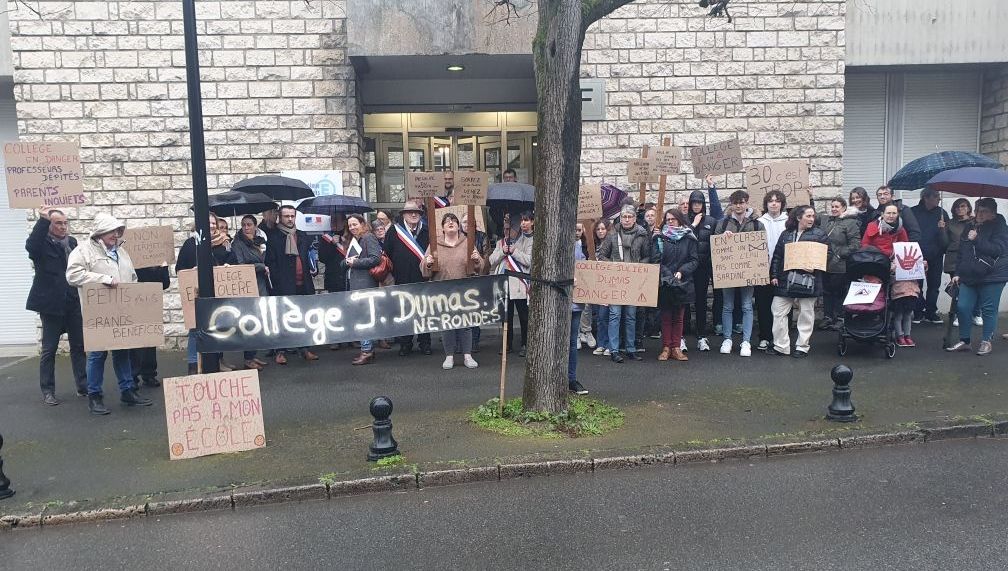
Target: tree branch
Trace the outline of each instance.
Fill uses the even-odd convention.
[[[491,23],[503,23],[506,25],[511,25],[511,18],[519,19],[530,15],[536,13],[535,10],[528,10],[526,14],[521,14],[519,7],[514,4],[514,0],[487,0],[494,5],[484,18],[490,20],[499,9],[503,8],[504,12],[503,16],[498,19],[492,21]],[[529,0],[529,4],[534,4],[534,0]]]
[[[634,0],[582,0],[582,21],[585,29],[593,23],[602,18],[608,15],[617,9],[632,2]]]

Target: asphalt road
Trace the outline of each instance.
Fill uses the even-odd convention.
[[[0,567],[13,569],[130,568],[453,569],[505,568],[524,569],[1004,569],[1008,564],[1008,544],[1004,541],[1008,510],[1008,439],[979,439],[767,459],[515,480],[241,510],[16,531],[0,534]]]

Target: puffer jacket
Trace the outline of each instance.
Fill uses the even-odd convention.
[[[964,284],[972,286],[977,285],[1008,282],[1008,226],[1004,217],[998,213],[995,219],[987,223],[975,226],[971,225],[966,227],[961,237],[958,253],[957,267],[962,268],[963,261],[968,256],[983,256],[994,259],[994,267],[981,278],[960,275],[960,278]],[[975,227],[977,231],[977,238],[973,242],[967,239],[968,232]]]
[[[822,227],[827,236],[830,249],[827,265],[827,273],[834,274],[841,274],[846,272],[846,260],[849,255],[860,248],[861,242],[861,234],[859,224],[856,216],[841,215],[828,217]]]
[[[770,273],[771,278],[779,281],[774,291],[775,296],[789,298],[794,297],[786,291],[786,273],[784,269],[785,248],[787,244],[795,241],[796,230],[787,230],[781,236],[774,250],[774,254],[771,262]],[[818,226],[805,231],[798,237],[798,241],[806,241],[823,243],[828,245],[828,240],[825,232]],[[815,275],[815,286],[813,295],[807,297],[818,297],[822,295],[823,281],[823,272],[816,270]],[[827,261],[831,255],[827,251]]]
[[[788,214],[783,211],[775,217],[768,212],[766,212],[757,219],[763,225],[767,238],[767,246],[768,258],[772,260],[773,253],[780,236],[785,230]]]
[[[948,245],[944,259],[944,272],[951,274],[955,274],[961,238],[965,232],[967,227],[972,226],[976,221],[971,217],[966,220],[948,220],[945,230],[947,237]]]
[[[521,271],[530,272],[533,241],[532,236],[521,235],[511,246],[512,252],[511,256],[521,267]],[[489,258],[492,273],[501,274],[508,268],[503,251],[503,240],[499,240]],[[508,277],[508,292],[510,300],[526,299],[528,293],[523,281],[514,277]]]
[[[665,298],[662,294],[663,286],[672,285],[675,281],[674,276],[677,271],[683,275],[681,281],[685,286],[685,293],[671,296],[671,299],[661,299],[668,304],[674,305],[689,304],[695,302],[695,294],[693,284],[693,275],[699,264],[698,253],[698,244],[695,235],[691,231],[675,242],[663,234],[654,235],[651,251],[651,263],[660,264],[659,298]]]
[[[109,214],[101,213],[95,217],[95,227],[87,241],[78,245],[69,255],[66,276],[68,284],[79,288],[86,284],[95,283],[112,284],[115,279],[120,283],[137,283],[137,276],[131,258],[125,249],[117,248],[117,259],[112,256],[98,236],[120,228],[124,229],[125,225]]]
[[[687,216],[697,242],[699,259],[708,260],[711,258],[710,236],[714,233],[717,222],[715,218],[708,214],[706,198],[701,190],[691,192],[689,199],[689,213]],[[701,218],[696,224],[696,214],[693,213],[692,208],[693,203],[702,203]]]
[[[638,224],[629,230],[624,229],[618,221],[607,236],[599,252],[599,260],[621,262],[646,263],[650,261],[651,254],[650,249],[650,237],[647,231]],[[622,254],[619,247],[622,243]]]

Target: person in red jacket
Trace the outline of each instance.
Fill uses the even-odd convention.
[[[894,203],[885,206],[880,218],[870,222],[861,241],[862,246],[872,246],[878,249],[891,259],[893,255],[893,243],[898,242],[909,242],[907,231],[902,226],[898,209]]]

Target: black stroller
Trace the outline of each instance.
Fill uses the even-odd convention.
[[[843,357],[847,353],[849,340],[867,344],[877,344],[883,346],[889,359],[896,355],[896,340],[889,307],[891,296],[891,263],[889,257],[874,247],[866,247],[851,254],[846,262],[846,276],[849,281],[864,281],[882,284],[880,289],[874,300],[868,303],[844,305],[844,324],[839,333],[838,354]]]

